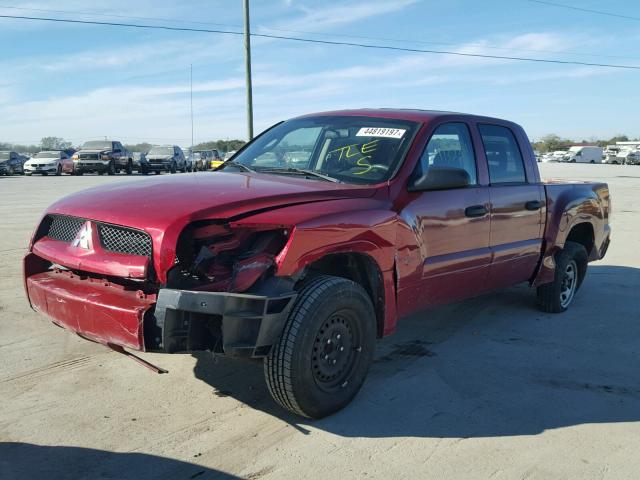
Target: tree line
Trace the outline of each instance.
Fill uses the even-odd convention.
[[[564,150],[575,144],[594,145],[604,147],[608,145],[613,145],[617,142],[630,141],[632,140],[626,135],[621,134],[607,139],[598,139],[593,137],[588,140],[584,139],[580,141],[560,137],[559,135],[554,134],[550,134],[543,137],[538,141],[532,143],[533,149],[542,153],[551,152],[558,150]],[[640,141],[637,137],[634,141]]]

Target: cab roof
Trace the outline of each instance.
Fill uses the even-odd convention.
[[[304,115],[299,118],[318,116],[359,116],[383,118],[412,121],[416,122],[427,123],[439,118],[452,116],[459,117],[465,117],[471,120],[507,123],[513,123],[505,120],[492,117],[457,112],[432,110],[389,108],[378,108],[376,109],[368,108],[362,109],[350,109],[321,112]]]

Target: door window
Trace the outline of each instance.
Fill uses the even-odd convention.
[[[521,153],[514,135],[510,129],[502,126],[485,124],[479,126],[487,160],[489,171],[489,175],[491,184],[502,183],[526,183],[526,178],[524,165]]]
[[[464,169],[469,175],[470,180],[468,184],[473,185],[477,184],[476,161],[472,142],[467,124],[455,122],[443,124],[436,129],[429,141],[426,148],[421,157],[415,176],[416,179],[426,174],[429,168],[441,166]]]

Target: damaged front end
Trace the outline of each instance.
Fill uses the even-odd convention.
[[[176,252],[176,265],[168,272],[166,288],[159,289],[153,324],[147,324],[145,347],[150,351],[179,352],[197,350],[208,350],[227,355],[251,357],[265,357],[279,336],[296,296],[293,279],[275,277],[276,257],[286,244],[289,232],[286,228],[265,225],[253,226],[207,222],[196,222],[182,232]]]
[[[278,257],[287,243],[289,231],[281,226],[251,225],[209,221],[194,222],[184,229],[178,239],[172,268],[160,276],[154,269],[153,258],[160,253],[140,246],[156,245],[144,231],[73,217],[51,215],[46,217],[34,236],[31,248],[24,261],[25,287],[32,307],[50,317],[54,323],[92,341],[137,350],[169,353],[208,350],[221,354],[250,357],[265,357],[279,336],[296,296],[293,279],[274,276]],[[157,279],[165,277],[166,284]]]

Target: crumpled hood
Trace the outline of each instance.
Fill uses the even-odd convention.
[[[155,177],[132,181],[124,180],[78,192],[63,198],[50,206],[47,212],[68,215],[145,230],[151,235],[155,252],[162,252],[162,259],[154,258],[157,273],[162,277],[167,267],[174,258],[177,239],[183,228],[192,221],[207,219],[226,219],[266,209],[302,203],[344,198],[372,197],[376,190],[368,186],[350,185],[296,177],[266,174],[212,172]]]

